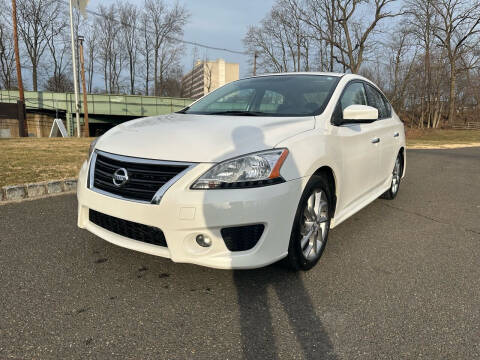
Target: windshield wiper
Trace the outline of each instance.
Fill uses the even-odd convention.
[[[188,109],[191,107],[188,106],[186,107],[185,108],[181,110],[176,112],[177,113],[185,114]]]
[[[262,116],[269,115],[268,113],[252,111],[234,110],[230,110],[228,111],[220,111],[208,113],[207,115],[230,115],[249,116]]]

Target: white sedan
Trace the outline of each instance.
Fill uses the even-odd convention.
[[[379,197],[394,199],[398,192],[401,180],[405,173],[405,137],[403,124],[382,92],[370,81],[357,75],[324,73],[296,73],[260,76],[232,82],[218,89],[177,113],[133,120],[114,127],[92,144],[89,158],[80,170],[78,186],[78,226],[116,245],[150,254],[169,258],[176,262],[184,262],[225,269],[258,268],[281,260],[294,269],[308,270],[316,264],[324,251],[330,230]]]

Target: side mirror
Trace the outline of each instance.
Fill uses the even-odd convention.
[[[353,123],[372,122],[378,119],[378,109],[370,106],[362,105],[351,105],[343,110],[343,123]]]

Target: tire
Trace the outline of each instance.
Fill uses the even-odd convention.
[[[399,191],[403,169],[403,161],[401,153],[399,153],[396,159],[393,171],[392,172],[392,180],[390,188],[384,193],[380,197],[387,200],[394,200],[397,195]]]
[[[330,225],[332,210],[332,191],[330,185],[324,176],[320,176],[314,175],[308,182],[299,202],[292,229],[287,257],[284,260],[284,264],[291,269],[295,271],[302,270],[306,271],[314,267],[319,260],[325,248],[327,242]],[[313,201],[313,207],[311,206]]]

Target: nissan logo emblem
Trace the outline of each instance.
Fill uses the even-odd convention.
[[[128,182],[129,178],[127,170],[124,168],[120,168],[116,170],[113,175],[113,184],[118,187],[120,187],[124,185]]]

